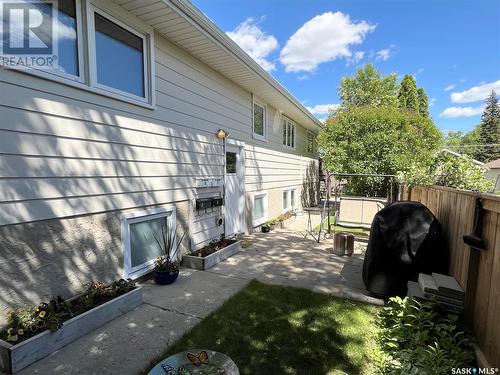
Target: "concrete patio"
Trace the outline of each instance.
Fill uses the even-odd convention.
[[[305,239],[294,228],[293,222],[290,227],[267,234],[258,233],[245,237],[242,251],[208,271],[183,269],[175,284],[168,286],[158,286],[150,281],[144,282],[144,304],[133,311],[119,318],[18,373],[21,374],[137,374],[156,356],[247,284],[252,278],[267,283],[306,288],[314,291],[380,305],[380,300],[367,296],[362,283],[361,274],[365,245],[357,242],[353,257],[339,257],[331,254],[332,240],[323,240],[320,245],[309,237]],[[297,222],[295,226],[303,228],[302,223]]]

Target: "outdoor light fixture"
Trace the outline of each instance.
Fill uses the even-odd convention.
[[[216,136],[220,139],[223,139],[227,137],[228,136],[224,130],[223,129],[219,129],[217,133],[216,132]]]

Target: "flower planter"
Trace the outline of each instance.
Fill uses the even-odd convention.
[[[185,267],[192,268],[200,270],[206,270],[214,266],[218,263],[230,257],[241,250],[241,241],[238,241],[205,257],[202,257],[190,255],[184,255],[183,258],[182,263]]]
[[[70,319],[64,322],[59,330],[52,332],[48,330],[26,340],[14,345],[0,339],[0,369],[11,373],[15,373],[50,354],[111,321],[121,315],[132,310],[143,303],[143,292],[141,286],[136,288],[118,297]]]

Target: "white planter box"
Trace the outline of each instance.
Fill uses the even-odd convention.
[[[201,257],[189,255],[184,255],[182,260],[182,264],[186,267],[201,270],[206,270],[214,266],[218,263],[230,257],[241,250],[241,241],[238,241],[205,257]]]
[[[57,350],[65,346],[127,312],[132,310],[143,303],[143,292],[141,286],[136,288],[124,294],[73,318],[64,322],[59,330],[52,332],[48,330],[15,345],[0,340],[0,369],[11,373],[15,373],[35,362],[47,356]]]

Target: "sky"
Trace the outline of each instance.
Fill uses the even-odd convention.
[[[500,0],[192,0],[195,5],[224,31],[320,119],[325,118],[329,108],[339,104],[338,87],[342,77],[355,74],[358,68],[368,63],[374,64],[383,74],[396,73],[401,79],[404,74],[414,74],[418,86],[424,88],[429,97],[431,116],[438,127],[445,132],[455,130],[468,131],[479,123],[486,96],[494,89],[500,95]]]

